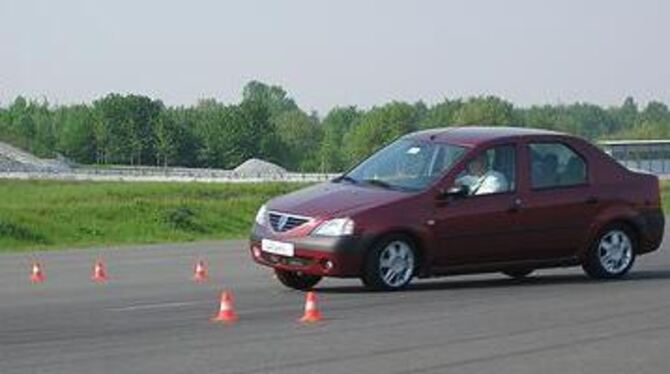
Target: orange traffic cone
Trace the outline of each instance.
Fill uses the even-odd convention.
[[[311,292],[307,292],[305,299],[305,304],[304,315],[300,318],[299,322],[307,323],[311,323],[321,321],[322,317],[317,305],[317,297],[314,292],[310,291]]]
[[[233,302],[232,294],[228,291],[224,291],[221,295],[219,313],[212,318],[212,321],[221,322],[231,323],[237,320],[238,318],[234,309]]]
[[[31,268],[30,281],[33,283],[39,283],[45,281],[45,275],[42,269],[42,267],[40,263],[36,261],[34,261]]]
[[[102,260],[97,260],[94,265],[92,271],[91,280],[95,282],[101,282],[107,280],[107,275],[105,269],[104,262],[103,264]]]
[[[203,260],[199,260],[195,265],[194,271],[193,280],[199,282],[205,281],[207,278],[207,268],[205,263]]]

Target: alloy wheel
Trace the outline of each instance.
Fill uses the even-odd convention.
[[[633,246],[630,238],[623,230],[611,230],[602,237],[598,245],[598,258],[603,269],[612,274],[617,274],[625,270],[630,264],[633,258]]]
[[[379,261],[379,274],[382,281],[390,288],[398,288],[403,286],[410,280],[413,275],[415,263],[414,253],[410,245],[402,241],[392,241],[381,250]]]

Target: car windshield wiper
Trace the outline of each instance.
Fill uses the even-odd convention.
[[[364,179],[366,180],[362,180],[362,182],[368,184],[378,186],[383,188],[392,189],[396,188],[396,186],[394,186],[384,181],[377,179]]]
[[[357,184],[359,183],[358,180],[355,179],[347,175],[343,175],[338,177],[333,181],[340,183],[339,182],[345,181],[353,184]]]
[[[360,181],[363,183],[371,185],[380,187],[385,189],[401,191],[409,192],[413,192],[418,190],[418,189],[410,187],[398,185],[396,185],[377,179],[367,179]]]

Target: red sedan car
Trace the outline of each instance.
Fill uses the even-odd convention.
[[[629,271],[637,256],[656,250],[662,241],[664,226],[658,178],[628,170],[587,141],[561,133],[523,128],[483,127],[465,127],[428,130],[406,135],[380,150],[335,180],[275,198],[259,209],[252,230],[250,244],[251,255],[256,262],[273,268],[280,282],[294,289],[309,289],[325,276],[361,278],[366,286],[376,289],[394,290],[405,287],[413,278],[487,272],[501,272],[515,278],[527,276],[535,269],[581,265],[588,275],[597,278],[620,278]]]

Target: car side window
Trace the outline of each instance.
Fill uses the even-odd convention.
[[[587,183],[587,166],[585,160],[573,150],[565,144],[557,142],[547,142],[545,143],[530,143],[529,148],[531,163],[531,186],[536,189],[558,187],[563,187],[579,185]]]
[[[516,149],[514,145],[504,145],[502,146],[496,146],[483,151],[473,158],[469,160],[464,170],[460,172],[456,178],[455,186],[468,186],[468,195],[485,195],[510,192],[515,190],[516,186]]]

